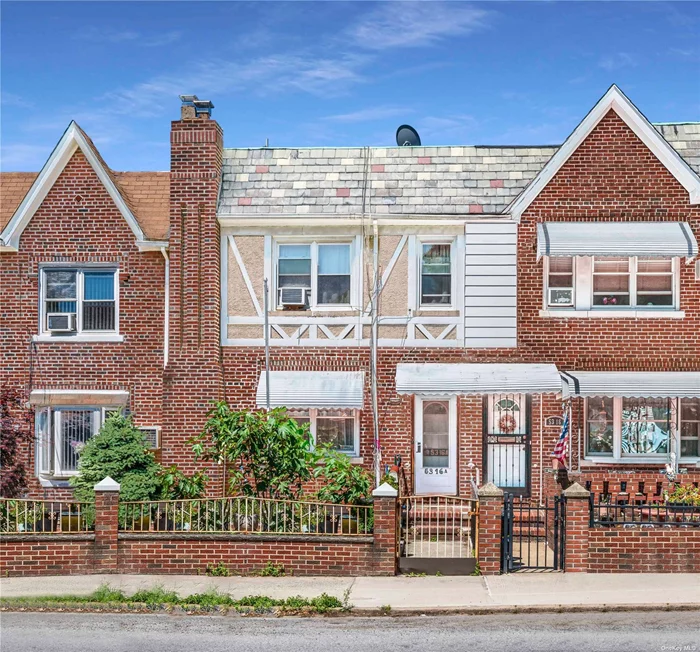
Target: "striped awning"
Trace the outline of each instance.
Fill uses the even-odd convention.
[[[473,364],[469,363],[453,364],[427,364],[397,364],[396,381],[396,391],[403,394],[440,395],[477,395],[511,393],[522,393],[533,394],[561,392],[561,379],[555,364],[526,364],[522,363],[506,364]]]
[[[564,397],[573,396],[589,397],[594,396],[615,396],[648,398],[659,397],[678,397],[685,398],[700,397],[700,372],[632,372],[582,371],[566,371],[561,373],[562,381],[562,393]]]
[[[543,256],[638,256],[647,258],[694,257],[698,255],[698,243],[688,223],[682,222],[613,222],[598,221],[594,222],[545,222],[537,225],[537,247],[538,259]]]
[[[359,409],[363,408],[364,388],[364,372],[330,371],[270,371],[270,407],[307,408],[348,408]],[[256,400],[259,407],[266,407],[266,373],[262,372],[259,379]]]

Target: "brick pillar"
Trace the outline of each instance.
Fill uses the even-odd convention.
[[[374,574],[381,575],[395,575],[397,563],[397,530],[398,526],[397,515],[397,490],[386,482],[373,491],[374,521]]]
[[[565,525],[565,572],[588,572],[588,537],[590,520],[589,497],[590,493],[578,483],[574,483],[563,492],[566,500],[565,507],[566,512]]]
[[[120,484],[108,476],[94,487],[95,493],[95,536],[94,561],[96,573],[118,573],[118,516]]]
[[[478,495],[479,499],[478,550],[477,559],[482,575],[494,575],[500,573],[502,520],[503,500],[504,492],[492,483],[488,483],[479,489]]]

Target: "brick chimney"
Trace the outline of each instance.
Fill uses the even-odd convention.
[[[193,460],[188,439],[201,431],[210,402],[223,397],[223,375],[220,362],[220,234],[216,214],[222,168],[223,148],[223,130],[211,116],[213,104],[194,95],[182,95],[181,119],[171,122],[170,215],[169,254],[170,264],[169,359],[164,381],[164,423],[162,441],[162,462],[167,465],[175,463],[191,470]]]

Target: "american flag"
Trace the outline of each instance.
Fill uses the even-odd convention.
[[[568,412],[566,412],[562,426],[562,431],[553,451],[552,456],[562,463],[566,468],[566,456],[568,448],[569,438],[569,417]]]

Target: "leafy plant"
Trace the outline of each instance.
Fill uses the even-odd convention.
[[[280,564],[275,564],[269,560],[263,568],[259,570],[259,575],[263,577],[280,577],[285,575],[285,569],[284,565]]]
[[[196,472],[191,476],[186,476],[175,464],[160,472],[161,488],[162,497],[169,499],[194,499],[201,498],[205,492],[205,486],[208,478],[202,471]]]
[[[215,567],[212,563],[207,565],[205,573],[210,576],[217,577],[227,577],[231,575],[231,572],[227,566],[221,560]]]
[[[130,418],[119,414],[113,414],[105,422],[99,432],[86,443],[80,454],[78,465],[79,474],[69,480],[75,489],[76,500],[87,502],[94,502],[94,485],[108,476],[120,483],[120,499],[124,501],[136,501],[153,500],[161,497],[162,482],[159,476],[161,468],[157,463],[152,452],[146,448],[143,433],[134,426]]]
[[[11,498],[20,496],[27,486],[26,468],[21,453],[22,447],[30,443],[33,437],[32,427],[33,417],[31,410],[27,407],[28,403],[26,395],[22,390],[3,386],[0,390],[0,496]]]
[[[226,402],[221,401],[214,404],[208,415],[208,419],[201,434],[192,441],[195,457],[220,463],[226,463],[230,470],[229,490],[233,493],[268,498],[297,498],[302,492],[302,484],[312,478],[311,469],[314,458],[311,447],[307,424],[301,426],[287,415],[285,408],[278,408],[268,411],[233,410]]]
[[[319,463],[314,470],[314,477],[323,481],[323,484],[317,493],[318,499],[323,502],[338,503],[349,505],[365,505],[369,503],[370,493],[372,482],[370,474],[361,466],[353,464],[349,456],[334,449],[328,444],[317,447],[316,455]]]
[[[386,483],[388,484],[398,491],[399,489],[399,483],[398,479],[394,474],[390,473],[385,473],[382,477],[380,481],[380,485]]]
[[[683,485],[677,484],[671,493],[667,493],[666,498],[666,502],[691,506],[700,506],[700,488],[696,487],[693,485]]]

